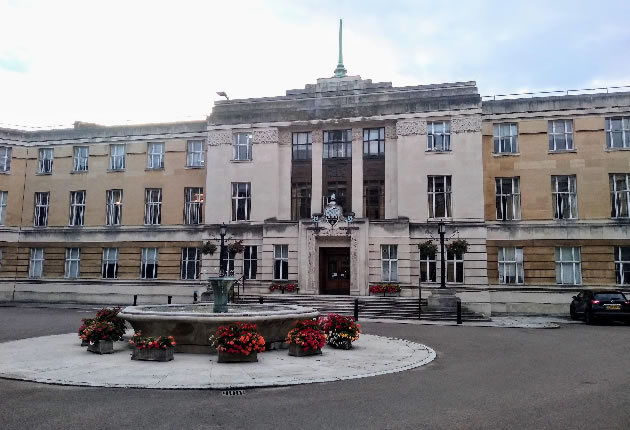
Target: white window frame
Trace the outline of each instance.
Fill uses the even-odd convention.
[[[39,278],[43,277],[44,259],[44,248],[30,248],[29,269],[29,278]]]
[[[428,211],[429,209],[428,218],[431,219],[452,218],[452,177],[449,175],[431,175],[427,177],[428,179]],[[437,202],[436,196],[440,194],[444,194],[444,216],[436,216]],[[436,191],[435,183],[437,178],[442,178],[444,182],[444,191]]]
[[[420,271],[420,276],[421,282],[426,283],[437,283],[439,275],[438,270],[437,251],[432,256],[428,254],[423,254],[421,249],[419,253]],[[425,270],[427,275],[427,279],[422,280],[422,271],[423,267]],[[432,265],[434,268],[434,279],[430,279]]]
[[[630,285],[630,264],[630,260],[624,260],[622,256],[622,248],[630,248],[630,246],[615,246],[614,250],[615,256],[615,265],[616,285]],[[629,275],[626,277],[625,273],[629,273]]]
[[[605,119],[606,145],[608,149],[630,149],[630,117],[611,117]],[[621,128],[617,129],[612,129],[613,121],[621,121]],[[621,146],[614,146],[616,136],[621,138]]]
[[[86,190],[79,190],[75,191],[70,191],[70,207],[69,226],[84,226],[85,222],[86,198]]]
[[[106,279],[117,279],[118,277],[119,248],[102,248],[102,257],[101,278]],[[113,265],[113,276],[108,276],[108,271],[109,265]]]
[[[495,123],[493,126],[493,150],[495,154],[513,154],[518,153],[518,127],[517,123]],[[506,135],[506,129],[507,127],[507,134]]]
[[[552,181],[552,202],[553,216],[555,220],[578,219],[577,183],[575,175],[553,175],[551,179]],[[559,191],[559,180],[566,178],[567,182],[568,191]],[[562,206],[561,202],[568,198],[569,213],[566,217],[562,211]]]
[[[141,279],[157,279],[158,271],[159,256],[157,247],[150,247],[146,248],[142,248],[141,253],[141,260],[140,275]],[[152,273],[148,273],[148,265],[153,265]]]
[[[149,142],[147,148],[147,169],[153,169],[155,170],[164,169],[165,147],[165,142]]]
[[[251,183],[237,182],[232,182],[232,221],[246,221],[250,220],[251,214]],[[244,204],[244,218],[238,218],[239,209]],[[245,196],[239,196],[239,192],[242,185],[246,186],[245,187]]]
[[[162,188],[145,188],[145,208],[144,225],[161,225],[161,217],[162,195]]]
[[[464,255],[464,253],[460,254],[456,254],[450,251],[446,250],[446,264],[445,273],[447,278],[446,281],[447,283],[456,284],[461,284],[465,282]],[[449,280],[449,267],[453,266],[453,276],[451,280]],[[461,281],[457,280],[461,270]]]
[[[198,248],[190,247],[182,248],[181,254],[180,279],[185,280],[198,280],[200,276],[200,263],[201,261],[200,256],[201,254]],[[189,269],[191,265],[194,265],[194,273],[192,273],[192,277]],[[192,253],[192,259],[190,258]]]
[[[185,195],[184,218],[184,225],[199,225],[203,223],[203,211],[204,197],[203,188],[199,187],[187,187],[184,189]]]
[[[292,132],[292,160],[312,160],[312,134],[311,130],[306,132]]]
[[[105,226],[120,226],[122,222],[123,200],[123,189],[111,189],[106,191],[106,215]]]
[[[193,140],[187,140],[187,167],[203,167],[205,164],[204,140],[197,139]]]
[[[398,245],[393,245],[381,245],[381,281],[388,282],[398,282]]]
[[[549,146],[549,151],[553,152],[574,151],[575,149],[574,136],[573,119],[559,119],[557,120],[549,120],[548,124]],[[565,144],[565,148],[558,148],[558,142],[561,141],[561,136],[564,140]],[[563,124],[563,131],[559,130],[559,124]]]
[[[523,247],[498,247],[498,268],[499,284],[521,285],[524,284],[523,251]],[[510,273],[514,273],[515,282],[510,282]],[[512,254],[513,256],[507,254]]]
[[[109,164],[109,169],[112,171],[121,171],[125,170],[126,166],[126,144],[109,144],[110,153]]]
[[[256,245],[247,245],[244,247],[243,258],[243,274],[246,279],[256,279],[258,270],[258,251]],[[253,265],[255,265],[255,270],[251,270]],[[254,255],[252,258],[252,249]],[[249,264],[245,263],[249,262]]]
[[[495,180],[495,192],[496,219],[501,221],[512,220],[521,220],[521,204],[520,181],[520,177],[497,177]],[[511,194],[503,194],[503,183],[509,181],[511,185]],[[507,213],[503,213],[505,207],[506,209],[508,204],[512,209],[512,218],[508,217]],[[496,199],[500,199],[500,205],[496,204]],[[505,200],[505,205],[503,204]]]
[[[432,121],[427,123],[427,151],[434,152],[447,152],[451,151],[451,146],[450,121]]]
[[[344,129],[342,130],[327,130],[323,132],[323,158],[352,158],[352,129]],[[341,136],[341,139],[336,139],[337,136]]]
[[[53,148],[39,148],[38,170],[38,174],[52,174],[53,170],[54,150]]]
[[[233,161],[251,161],[252,159],[253,136],[251,132],[240,132],[234,134],[233,139]]]
[[[385,127],[376,127],[374,128],[363,128],[363,157],[385,157]]]
[[[48,219],[50,200],[50,192],[35,192],[34,201],[34,214],[33,225],[36,227],[48,227]],[[42,222],[39,222],[41,218]]]
[[[4,225],[6,220],[7,203],[8,197],[8,191],[0,191],[0,225]]]
[[[555,250],[556,276],[556,284],[565,285],[582,285],[581,264],[581,251],[580,247],[571,247],[563,246],[561,247],[556,247]],[[573,282],[568,282],[564,278],[564,271],[561,269],[566,266],[571,268],[573,275]]]
[[[235,272],[235,260],[236,254],[233,252],[228,251],[230,250],[226,250],[225,255],[225,262],[226,272],[227,276],[234,276]]]
[[[611,218],[630,218],[630,174],[609,174],[609,183],[611,195]],[[624,179],[625,189],[621,190],[618,189],[617,179]]]
[[[12,148],[7,146],[0,146],[0,173],[6,173],[10,172],[12,155]]]
[[[273,266],[273,280],[288,280],[289,264],[289,250],[287,244],[280,245],[274,245]]]
[[[66,248],[65,253],[65,257],[64,278],[69,279],[75,279],[79,278],[80,274],[80,270],[81,248]]]
[[[73,157],[73,172],[87,172],[89,168],[89,146],[74,146],[73,149],[74,156]]]

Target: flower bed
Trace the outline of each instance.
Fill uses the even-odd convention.
[[[128,342],[134,347],[131,358],[133,360],[164,361],[169,361],[174,359],[174,347],[176,344],[173,336],[164,337],[160,336],[156,337],[143,337],[141,331],[137,331],[134,335]]]
[[[356,341],[359,337],[360,332],[360,326],[352,317],[331,313],[324,317],[320,317],[319,324],[326,335],[328,344],[336,348],[343,349],[350,349],[352,346],[352,342]]]
[[[326,335],[319,324],[316,320],[303,320],[297,322],[295,326],[288,334],[286,341],[289,345],[289,355],[298,356],[321,354],[321,348],[325,345],[326,339]]]
[[[280,291],[283,295],[285,292],[292,293],[297,293],[299,289],[298,284],[296,283],[278,283],[274,284],[271,284],[269,287],[270,292]]]
[[[400,286],[395,284],[385,284],[381,285],[371,285],[369,288],[369,294],[383,294],[384,296],[388,294],[399,294],[401,290]]]
[[[220,326],[215,334],[210,339],[211,343],[218,350],[219,354],[218,362],[257,361],[257,353],[265,351],[265,341],[262,335],[258,331],[256,324],[238,322],[225,326]]]

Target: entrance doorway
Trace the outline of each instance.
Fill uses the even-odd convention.
[[[349,248],[320,248],[320,294],[341,295],[350,295],[350,252]]]

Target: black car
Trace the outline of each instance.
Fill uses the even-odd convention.
[[[573,300],[570,305],[570,315],[573,320],[583,319],[588,324],[593,324],[597,319],[619,320],[630,324],[630,303],[622,291],[600,290],[583,290],[577,296],[573,296]]]

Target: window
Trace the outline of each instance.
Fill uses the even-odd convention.
[[[573,120],[552,120],[548,122],[549,146],[549,151],[559,151],[572,150],[574,149],[573,134]]]
[[[382,278],[380,279],[383,281],[394,281],[394,282],[398,280],[398,264],[397,249],[397,245],[381,245]]]
[[[73,172],[87,172],[88,170],[89,148],[86,146],[74,146]]]
[[[70,209],[69,226],[83,226],[84,224],[85,207],[86,193],[85,191],[70,191]]]
[[[464,254],[457,254],[447,250],[446,267],[447,282],[452,283],[464,283]]]
[[[44,253],[44,248],[30,248],[29,271],[29,278],[41,278],[43,275]]]
[[[180,272],[181,270],[181,280],[195,280],[199,279],[200,269],[200,253],[198,248],[182,248],[181,265]]]
[[[297,220],[311,217],[311,183],[292,183],[291,206],[292,220]]]
[[[235,266],[235,253],[228,250],[226,250],[226,259],[225,257],[226,270],[227,276],[234,276]]]
[[[52,173],[54,153],[52,148],[39,148],[38,174],[50,174]]]
[[[363,198],[364,216],[369,219],[385,219],[385,214],[384,206],[385,198],[385,186],[384,181],[364,181],[363,188]]]
[[[245,246],[243,256],[243,274],[246,279],[256,279],[257,271],[257,246]]]
[[[451,187],[451,176],[428,176],[428,196],[429,218],[450,218],[452,214]]]
[[[274,270],[273,274],[274,280],[288,280],[288,245],[274,245]]]
[[[293,160],[312,160],[312,132],[294,132],[292,135],[292,154]]]
[[[611,118],[606,118],[606,143],[608,148],[630,148],[630,117],[615,117]]]
[[[518,153],[518,138],[517,123],[504,123],[502,124],[494,124],[493,129],[494,127],[494,153],[500,154],[503,153]]]
[[[65,270],[64,277],[66,278],[75,279],[79,277],[80,271],[80,248],[66,248],[65,257]]]
[[[119,189],[106,190],[106,226],[117,226],[121,225],[122,215],[123,194],[123,190]]]
[[[202,223],[202,216],[204,199],[203,188],[193,187],[195,188],[185,188],[184,224],[189,225],[198,225]]]
[[[342,130],[324,131],[323,144],[323,158],[350,158],[352,155],[351,150],[352,146],[351,129],[346,130]]]
[[[578,215],[577,210],[576,176],[552,176],[552,201],[554,213],[554,219],[576,219]]]
[[[383,157],[385,154],[385,136],[384,138],[385,129],[382,127],[378,128],[371,128],[363,129],[363,150],[364,156],[373,157]]]
[[[421,249],[420,252],[420,276],[421,282],[437,282],[437,272],[436,253],[434,252],[429,253]]]
[[[0,146],[0,172],[9,172],[10,170],[11,162],[11,158],[12,148],[3,146]]]
[[[609,180],[611,196],[611,217],[616,218],[626,218],[630,217],[630,175],[626,174],[609,174]]]
[[[495,178],[496,206],[496,220],[519,220],[520,218],[521,207],[520,202],[520,177],[513,177],[511,178]]]
[[[440,122],[427,122],[427,151],[451,151],[450,140],[450,121],[442,121]]]
[[[615,247],[614,251],[615,253],[615,262],[616,284],[619,285],[630,285],[630,247]]]
[[[556,274],[556,283],[559,284],[574,285],[581,284],[581,256],[579,247],[556,247],[555,250]]]
[[[158,249],[154,247],[155,248],[142,248],[141,257],[141,279],[156,279],[158,271]]]
[[[110,152],[110,164],[109,166],[110,170],[125,170],[125,157],[126,151],[125,144],[109,144]]]
[[[204,140],[187,140],[187,167],[203,167],[205,162],[204,151]]]
[[[240,161],[247,161],[252,160],[252,133],[234,133],[233,154],[233,160]]]
[[[251,204],[251,187],[250,183],[232,183],[232,221],[250,220]]]
[[[0,225],[5,225],[6,215],[7,202],[8,196],[8,192],[6,191],[0,191]]]
[[[523,267],[523,249],[516,247],[500,247],[498,250],[498,259],[499,281],[500,284],[523,284],[524,280]]]
[[[118,270],[119,248],[103,248],[102,261],[102,272],[101,276],[105,279],[118,279]]]
[[[34,226],[39,227],[46,227],[48,224],[48,217],[50,198],[50,192],[35,192],[35,203],[34,222]]]
[[[330,198],[334,194],[337,205],[341,206],[343,210],[347,212],[352,210],[350,207],[346,207],[347,187],[346,182],[342,181],[329,181],[326,188],[327,194],[325,201],[325,206]]]
[[[164,145],[163,141],[158,143],[148,143],[148,160],[147,169],[164,169]]]
[[[145,189],[145,208],[144,225],[161,225],[161,212],[162,198],[161,189]]]

